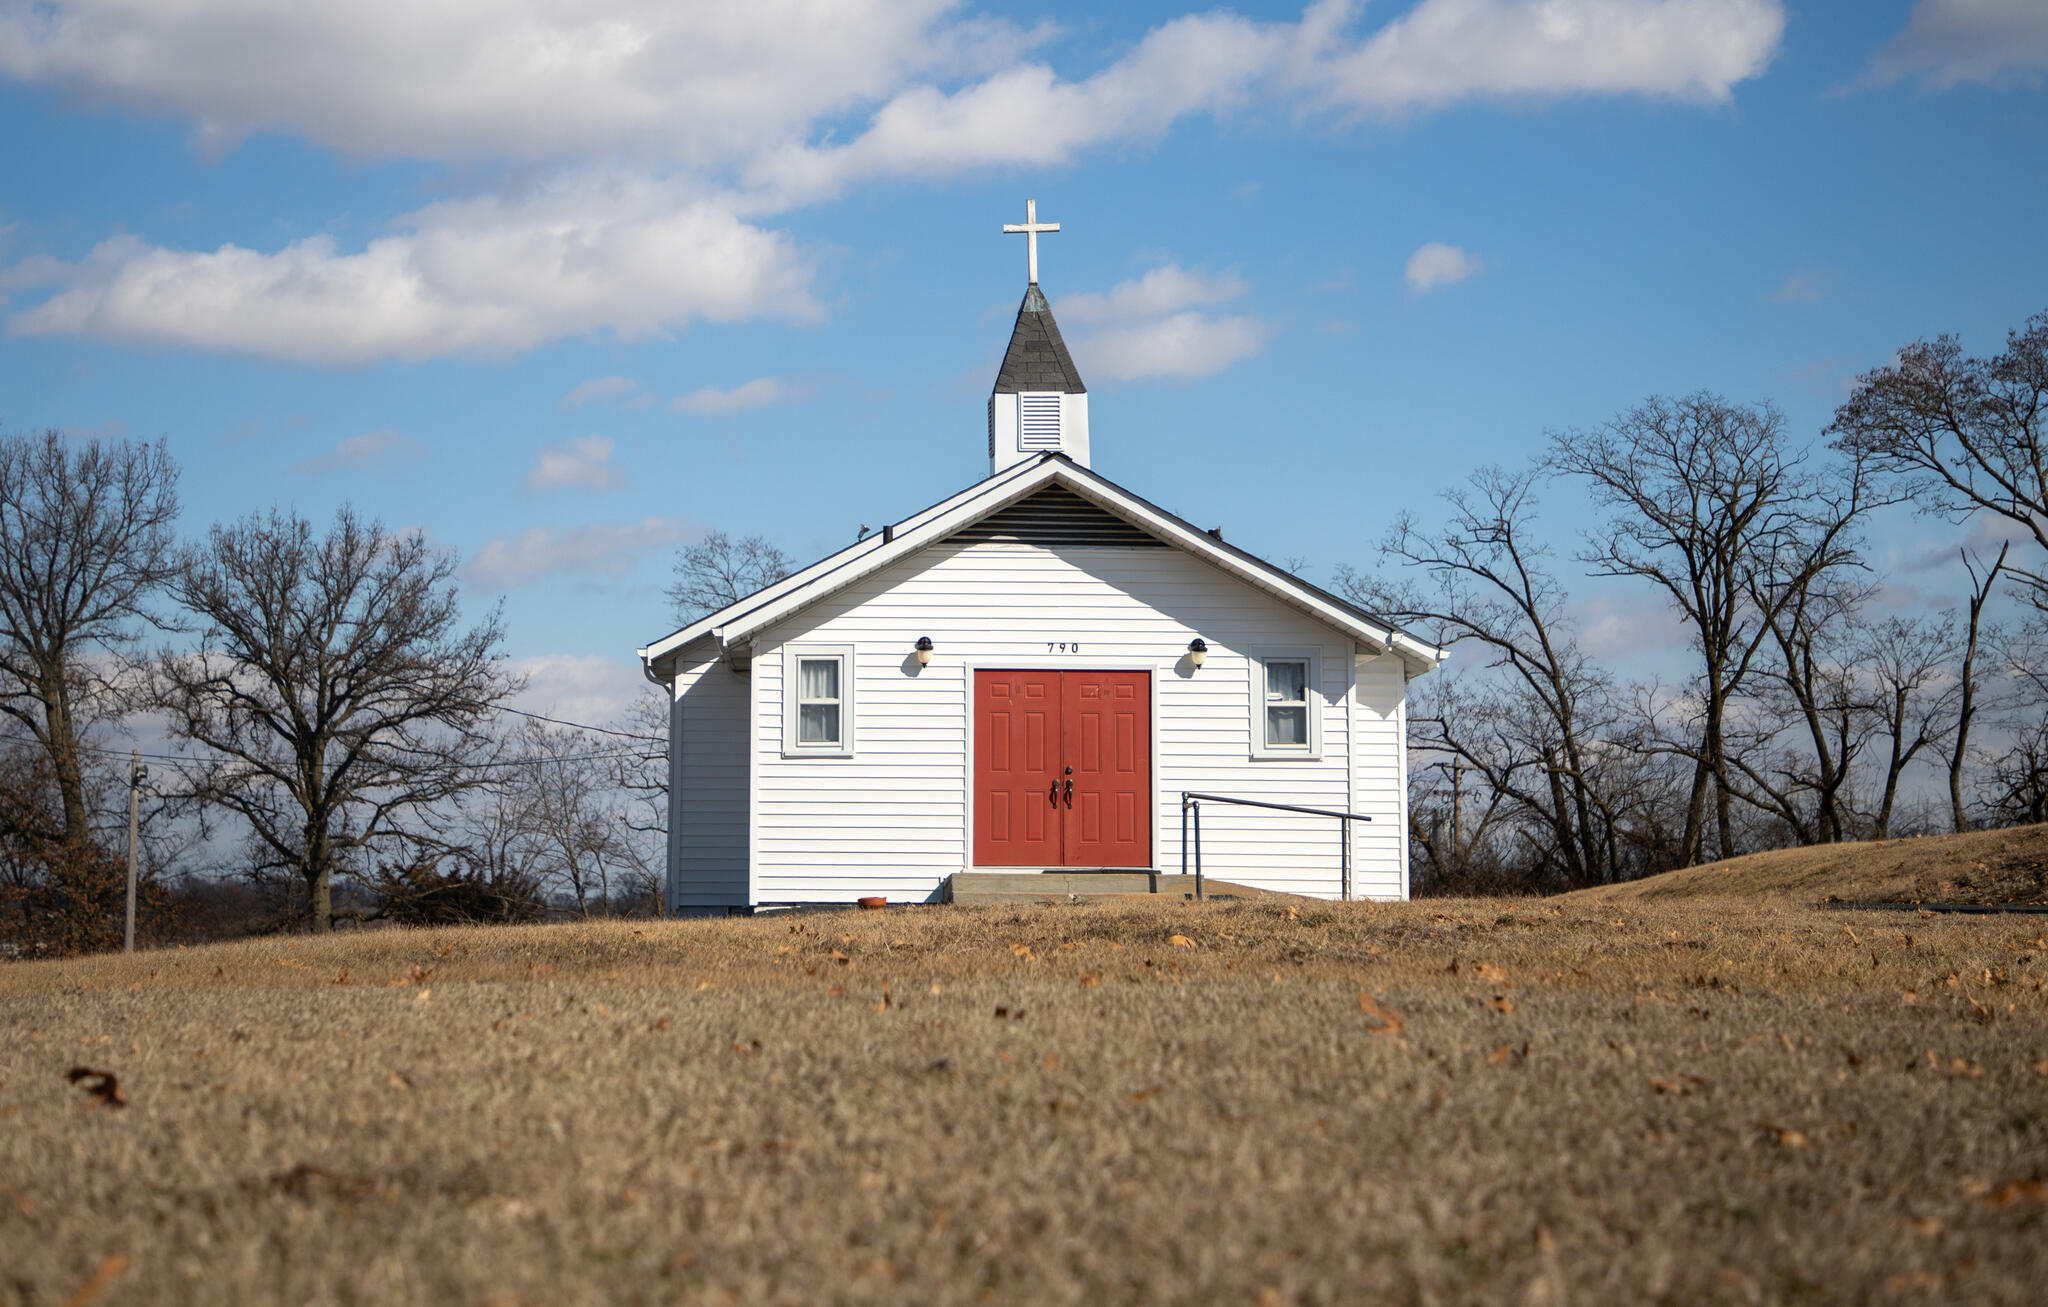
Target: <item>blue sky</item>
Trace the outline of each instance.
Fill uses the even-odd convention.
[[[0,0],[0,425],[164,437],[184,467],[188,531],[276,502],[322,518],[344,500],[461,551],[472,603],[505,599],[510,652],[535,678],[533,702],[594,720],[637,692],[632,649],[670,629],[661,593],[676,545],[709,527],[769,536],[806,561],[985,475],[983,404],[1025,279],[1022,240],[999,234],[1031,195],[1065,230],[1044,240],[1042,279],[1090,388],[1096,467],[1114,479],[1269,556],[1369,565],[1385,522],[1483,463],[1524,459],[1550,430],[1593,424],[1647,395],[1705,388],[1780,405],[1801,436],[1817,436],[1853,376],[1909,340],[1949,330],[1982,353],[2048,302],[2048,8],[2033,0],[1438,0],[1216,10],[793,1],[705,8],[592,0],[567,17],[537,0],[486,7],[375,0],[343,7]],[[1905,568],[1953,532],[1906,517],[1877,542],[1915,602],[1941,603],[1942,577]],[[1659,638],[1617,620],[1628,607],[1583,588],[1616,645]],[[1574,505],[1551,512],[1566,549]]]

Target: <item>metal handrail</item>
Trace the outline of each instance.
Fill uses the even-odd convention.
[[[1372,821],[1370,815],[1197,792],[1182,791],[1181,796],[1181,842],[1182,876],[1188,875],[1190,841],[1189,836],[1190,814],[1193,822],[1193,860],[1196,900],[1203,900],[1204,886],[1201,857],[1200,806],[1201,802],[1213,802],[1330,817],[1339,820],[1340,842],[1340,898],[1347,902],[1351,897],[1349,821]]]

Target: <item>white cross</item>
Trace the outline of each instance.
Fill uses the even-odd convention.
[[[1024,224],[1004,224],[1003,231],[1007,234],[1025,234],[1027,239],[1029,274],[1029,283],[1035,285],[1038,281],[1038,253],[1037,238],[1040,233],[1054,233],[1060,230],[1059,223],[1041,223],[1037,221],[1035,199],[1027,199],[1027,218]]]

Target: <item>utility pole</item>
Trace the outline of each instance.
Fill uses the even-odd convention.
[[[147,773],[139,759],[139,750],[134,750],[131,757],[126,912],[124,939],[124,952],[132,953],[134,949],[138,869],[139,823],[139,788]]]

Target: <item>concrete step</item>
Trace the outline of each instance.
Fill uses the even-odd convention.
[[[1142,895],[1159,895],[1194,898],[1195,877],[1141,870],[1126,871],[1082,872],[1009,872],[955,873],[946,881],[945,901],[960,904],[1019,902],[1058,902]],[[1261,896],[1265,891],[1205,878],[1204,895],[1217,898]]]

